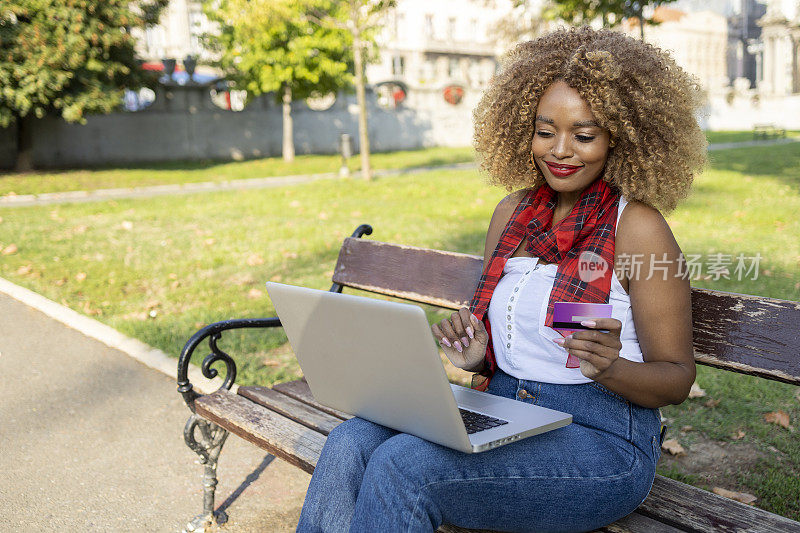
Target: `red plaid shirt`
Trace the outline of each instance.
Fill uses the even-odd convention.
[[[525,237],[529,238],[526,251],[546,262],[559,264],[550,294],[545,325],[552,327],[554,301],[567,301],[597,303],[608,303],[614,262],[614,238],[620,192],[599,177],[583,191],[571,213],[552,229],[551,224],[558,194],[547,184],[527,192],[511,216],[481,277],[470,305],[470,310],[485,325],[489,338],[486,354],[486,369],[473,378],[473,388],[484,391],[496,369],[496,363],[487,311],[494,290],[503,274],[505,264]],[[590,252],[605,261],[607,267],[600,277],[584,281],[579,274],[579,258],[582,252]]]

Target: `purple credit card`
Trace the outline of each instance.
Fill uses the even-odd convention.
[[[552,328],[560,332],[565,336],[570,334],[577,330],[596,329],[581,325],[580,322],[586,320],[590,320],[594,318],[611,318],[613,308],[612,304],[587,303],[577,302],[555,302],[554,307],[553,324]]]
[[[573,302],[554,302],[553,329],[559,332],[562,336],[566,337],[578,330],[596,329],[581,325],[581,321],[597,318],[611,318],[613,306],[608,304]],[[566,364],[566,368],[580,368],[580,360],[571,353],[568,353]],[[606,333],[609,330],[596,330]]]

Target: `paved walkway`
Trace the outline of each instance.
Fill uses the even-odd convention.
[[[335,179],[339,176],[335,173],[311,174],[244,179],[227,181],[160,185],[143,187],[60,192],[32,195],[0,196],[0,207],[18,207],[66,203],[92,202],[126,198],[143,198],[164,195],[187,194],[231,190],[261,189],[306,183],[313,181]],[[425,172],[436,170],[468,169],[477,167],[474,162],[400,169],[377,170],[372,174],[376,177]],[[764,146],[800,142],[800,138],[787,138],[781,139],[710,144],[707,150],[712,151],[754,146]],[[359,173],[355,172],[353,177],[358,179]]]
[[[0,292],[0,368],[4,381],[0,389],[0,452],[0,532],[59,531],[104,532],[115,531],[177,532],[202,509],[202,467],[195,463],[196,456],[183,444],[182,430],[189,413],[177,392],[174,380]],[[231,516],[224,532],[293,531],[310,477],[298,469],[268,455],[240,438],[230,437],[220,455],[217,503]]]

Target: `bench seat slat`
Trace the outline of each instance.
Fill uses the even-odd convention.
[[[253,443],[272,454],[312,474],[326,439],[324,435],[255,403],[246,398],[225,390],[221,390],[209,395],[202,396],[195,401],[195,408],[198,415]]]
[[[343,412],[321,404],[315,400],[309,389],[307,382],[303,379],[274,385],[273,389],[319,410],[344,420],[352,418],[352,415]]]
[[[594,531],[608,533],[681,533],[687,530],[677,528],[640,514],[635,512],[613,523]],[[448,524],[440,527],[437,531],[441,533],[495,533],[488,530],[479,530],[467,529]]]
[[[800,532],[800,523],[755,507],[747,505],[665,477],[657,475],[650,494],[637,511],[651,517],[691,531],[713,533],[751,532],[768,533]]]
[[[266,387],[238,387],[238,394],[254,402],[327,436],[335,427],[341,423],[342,419],[333,416],[296,399]]]

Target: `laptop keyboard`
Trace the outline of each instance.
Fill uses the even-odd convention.
[[[459,408],[460,413],[468,434],[471,434],[503,425],[508,424],[508,421],[496,418],[486,415]]]

